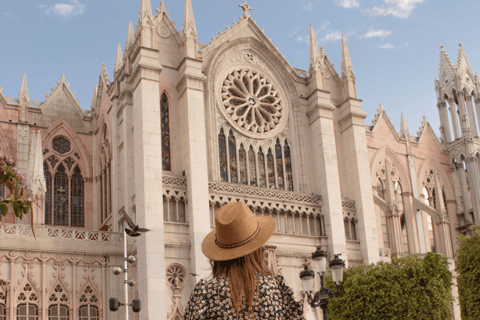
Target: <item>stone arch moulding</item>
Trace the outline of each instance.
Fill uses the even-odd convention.
[[[372,186],[376,187],[377,183],[376,174],[376,170],[379,162],[385,159],[386,157],[390,159],[392,163],[398,171],[400,178],[403,192],[412,192],[411,180],[405,167],[393,150],[387,146],[385,146],[377,151],[372,160],[370,164],[371,176]]]
[[[455,200],[453,189],[452,182],[445,171],[440,163],[436,159],[431,156],[425,159],[420,167],[418,173],[417,171],[418,190],[423,190],[423,180],[424,182],[423,176],[426,171],[432,168],[436,171],[443,184],[445,188],[445,192],[448,197],[447,201],[448,200]]]
[[[0,127],[0,154],[10,157],[13,159],[17,156],[13,154],[13,149],[11,144],[11,140],[7,138],[7,137],[2,127]]]
[[[293,164],[294,176],[298,177],[296,183],[299,188],[299,192],[308,192],[308,182],[306,160],[306,147],[304,144],[305,138],[302,130],[304,119],[299,97],[293,78],[296,74],[295,71],[285,59],[281,60],[273,51],[260,41],[254,38],[249,37],[247,38],[242,38],[226,42],[218,47],[204,70],[207,75],[206,86],[206,103],[207,132],[210,143],[209,148],[212,152],[208,152],[209,162],[211,165],[209,174],[211,179],[218,180],[220,176],[219,167],[217,136],[217,125],[216,98],[214,94],[217,91],[215,85],[220,72],[224,68],[224,64],[237,50],[248,51],[256,54],[268,69],[269,73],[275,78],[282,88],[288,102],[290,110],[288,115],[289,119],[287,123],[287,127],[291,124],[289,140],[293,155],[292,160]]]
[[[80,155],[80,159],[73,158],[78,164],[82,172],[85,177],[92,177],[92,170],[88,160],[89,158],[86,152],[85,146],[83,144],[78,135],[68,122],[62,118],[58,120],[54,123],[43,133],[42,138],[42,150],[51,149],[50,143],[56,135],[61,135],[67,137],[72,145],[72,152],[68,153],[68,155],[73,154],[75,149]],[[46,159],[53,154],[52,149],[44,155],[44,159]],[[68,156],[66,154],[65,158]],[[58,160],[63,160],[63,158]]]

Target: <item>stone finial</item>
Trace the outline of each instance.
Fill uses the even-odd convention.
[[[123,64],[123,59],[121,45],[122,44],[118,43],[116,59],[114,67],[114,71],[116,72],[121,69],[121,68]]]
[[[94,90],[92,96],[91,106],[91,110],[93,110],[95,106],[98,89],[97,91],[97,86],[95,83]]]
[[[21,89],[19,97],[19,104],[22,105],[28,105],[29,103],[29,99],[27,85],[26,79],[26,75],[24,72],[23,76]]]
[[[344,34],[342,34],[342,55],[341,64],[342,76],[342,80],[353,78],[354,78],[353,68],[346,41]]]
[[[401,113],[401,133],[404,137],[408,139],[409,134],[407,124],[403,113]]]
[[[463,43],[461,41],[459,44],[460,47],[463,47]]]
[[[150,0],[141,0],[141,2],[139,14],[139,21],[143,20],[146,16],[152,16],[152,13]]]
[[[165,7],[165,3],[166,2],[162,1],[160,3],[160,10],[161,12],[166,11]]]
[[[133,26],[131,21],[130,19],[128,29],[127,38],[126,42],[125,49],[128,49],[134,42],[134,35]]]
[[[184,17],[184,18],[182,26],[183,30],[183,34],[187,37],[195,39],[197,38],[196,26],[195,23],[193,11],[191,0],[185,0]]]
[[[319,51],[317,42],[313,25],[310,25],[310,37],[309,41],[310,47],[310,69],[312,70],[314,67],[320,56],[320,52]]]
[[[249,11],[252,10],[252,6],[251,8],[247,3],[246,0],[244,0],[244,4],[243,5],[239,5],[240,9],[241,7],[243,11],[244,12],[243,17],[246,18],[250,17],[250,15]]]

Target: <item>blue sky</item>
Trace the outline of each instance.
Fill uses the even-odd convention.
[[[368,115],[366,123],[369,125],[381,101],[399,131],[400,125],[400,112],[405,114],[411,135],[415,134],[424,114],[438,134],[439,121],[433,80],[438,74],[440,44],[444,45],[453,63],[457,61],[458,43],[462,42],[474,72],[480,68],[480,44],[478,40],[477,16],[480,11],[480,1],[464,0],[250,0],[249,5],[253,7],[252,16],[294,67],[308,70],[309,57],[308,36],[310,23],[315,28],[319,45],[324,46],[337,71],[340,72],[341,46],[339,39],[342,32],[346,37],[357,82],[357,92]],[[23,73],[27,74],[28,91],[31,100],[42,101],[64,73],[82,108],[89,110],[93,88],[97,82],[102,63],[106,63],[108,73],[112,80],[117,44],[121,43],[124,48],[129,20],[137,24],[140,0],[24,0],[18,1],[0,0],[0,86],[7,97],[18,97]],[[192,0],[199,41],[207,44],[211,37],[239,18],[243,11],[237,6],[244,0]],[[182,27],[184,0],[166,0],[166,7],[178,28]],[[160,1],[152,1],[152,11],[160,6]]]

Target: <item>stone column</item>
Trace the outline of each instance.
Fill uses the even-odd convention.
[[[108,159],[108,161],[106,163],[106,170],[105,168],[106,176],[106,206],[107,218],[111,213],[111,178],[110,159]],[[109,155],[106,155],[106,157],[109,157]]]
[[[450,223],[446,216],[442,217],[440,216],[435,219],[436,221],[436,236],[435,238],[436,242],[437,252],[441,254],[445,257],[449,259],[453,259],[453,254],[452,243],[450,235]]]
[[[403,192],[402,196],[404,203],[404,209],[406,222],[408,245],[410,254],[419,253],[418,237],[418,233],[416,231],[416,225],[415,210],[413,193],[409,192]]]
[[[463,136],[465,131],[469,128],[467,111],[466,110],[465,100],[465,96],[463,92],[457,92],[457,101],[460,119],[460,123],[462,135]]]
[[[480,98],[478,97],[474,99],[475,101],[475,107],[477,115],[477,120],[480,126]]]
[[[331,103],[329,92],[318,89],[313,92],[309,99],[309,110],[307,114],[309,121],[309,130],[312,154],[312,161],[314,169],[314,180],[313,193],[322,195],[323,205],[322,210],[325,216],[325,227],[328,238],[328,249],[330,256],[340,253],[344,253],[343,259],[347,262],[346,255],[346,241],[344,229],[341,199],[341,193],[335,136],[335,130],[333,116],[333,112],[335,108]]]
[[[140,47],[134,60],[133,70],[130,80],[133,90],[133,106],[135,110],[133,114],[133,151],[134,159],[136,223],[151,230],[136,239],[138,266],[138,285],[139,297],[142,302],[142,309],[139,315],[139,320],[156,319],[162,320],[167,318],[167,305],[165,263],[165,242],[164,233],[162,187],[162,162],[159,76],[163,68],[158,62],[158,50]]]
[[[347,179],[346,183],[348,192],[347,196],[355,201],[358,222],[357,235],[360,242],[360,247],[364,261],[367,264],[379,262],[379,243],[376,233],[376,221],[371,184],[370,170],[364,170],[370,166],[368,154],[364,121],[366,114],[362,111],[361,100],[353,98],[348,98],[339,108],[339,123],[341,128],[343,144],[343,155],[346,165],[346,171],[344,175]]]
[[[181,152],[183,165],[187,179],[187,211],[191,244],[190,253],[190,272],[199,274],[198,280],[207,277],[210,272],[209,260],[204,255],[201,249],[201,245],[206,235],[211,231],[210,222],[208,179],[207,146],[206,138],[204,94],[204,85],[206,78],[203,74],[201,61],[189,58],[185,58],[179,68],[179,80],[176,86],[179,98],[181,137]]]
[[[480,175],[477,169],[476,161],[476,157],[472,155],[467,158],[466,163],[468,174],[470,185],[470,195],[472,203],[472,207],[474,212],[475,221],[476,225],[480,223],[480,200],[479,195],[480,189],[478,179]]]
[[[458,123],[458,118],[456,109],[456,105],[453,98],[448,98],[450,99],[447,99],[449,105],[449,109],[450,109],[453,127],[454,135],[455,139],[459,139],[460,137],[460,135]]]
[[[463,165],[463,161],[462,163],[457,163],[456,167],[458,175],[458,177],[460,181],[461,191],[463,199],[463,206],[466,217],[467,216],[472,208],[470,196],[470,193],[468,189],[465,172]]]
[[[478,135],[477,126],[476,124],[475,113],[472,98],[473,98],[472,95],[468,95],[466,98],[467,109],[468,111],[469,122],[471,130],[472,133],[474,137],[477,137]]]
[[[447,109],[446,104],[445,102],[438,102],[437,106],[439,110],[441,125],[442,125],[445,138],[446,142],[448,143],[452,142],[452,138],[451,135]]]

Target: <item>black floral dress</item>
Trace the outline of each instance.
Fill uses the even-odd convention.
[[[190,300],[186,308],[184,320],[209,319],[235,319],[239,320],[254,319],[289,320],[303,320],[305,319],[302,305],[293,297],[293,291],[286,283],[283,276],[279,275],[275,277],[264,275],[258,275],[259,283],[259,289],[254,298],[253,312],[249,316],[245,312],[241,310],[237,319],[231,299],[230,285],[223,275],[207,281],[203,279],[199,281],[191,295]]]

